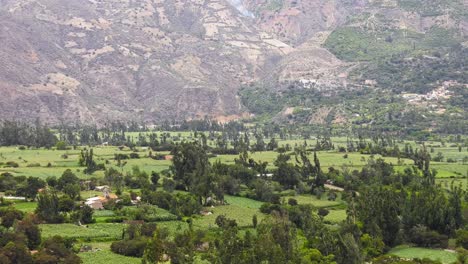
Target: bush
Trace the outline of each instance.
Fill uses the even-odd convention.
[[[169,192],[173,192],[176,186],[175,180],[174,182],[172,179],[164,178],[163,181],[162,186],[165,191]]]
[[[114,154],[114,159],[117,160],[125,160],[129,159],[129,156],[128,155],[119,153],[120,154]]]
[[[322,217],[324,217],[328,215],[329,214],[329,210],[328,210],[324,208],[320,208],[318,211],[318,215]]]
[[[56,149],[59,150],[65,150],[67,149],[67,145],[66,142],[62,141],[58,141],[56,144]]]
[[[260,207],[260,211],[265,214],[269,214],[274,211],[276,211],[281,212],[282,210],[281,206],[278,204],[265,203]]]
[[[5,167],[18,168],[19,166],[19,164],[17,163],[12,161],[8,161],[7,163],[6,161]]]
[[[140,157],[138,153],[130,153],[129,157],[131,158],[129,159],[139,159]]]
[[[225,215],[219,215],[215,220],[215,224],[219,226],[221,228],[225,229],[233,227],[237,227],[237,225],[236,220],[227,218]]]
[[[143,238],[137,238],[139,239],[127,240],[117,241],[112,243],[111,246],[111,251],[117,254],[128,256],[137,257],[142,257],[144,253],[144,250],[147,244],[147,239]]]
[[[409,241],[419,246],[431,248],[448,248],[448,236],[440,234],[435,231],[427,229],[427,227],[423,226],[415,226],[410,230],[409,235]]]
[[[456,234],[456,245],[463,248],[468,249],[468,230],[458,230]]]
[[[105,221],[107,223],[121,223],[125,221],[126,220],[128,220],[124,217],[109,217],[111,218],[106,218]]]
[[[293,198],[289,198],[288,200],[288,204],[292,206],[294,206],[298,205],[298,201],[297,200]]]

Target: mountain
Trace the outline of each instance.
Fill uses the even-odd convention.
[[[0,56],[2,63],[0,67],[0,110],[3,116],[25,119],[39,118],[50,123],[69,122],[96,123],[108,120],[134,120],[150,122],[158,120],[200,118],[205,116],[220,117],[242,114],[237,93],[238,88],[264,74],[270,58],[283,55],[283,45],[263,40],[262,34],[251,21],[247,19],[226,1],[149,1],[135,1],[41,0],[37,1],[23,0],[1,1],[0,18]]]
[[[283,91],[294,89],[310,89],[332,96],[365,88],[382,89],[395,95],[407,93],[427,94],[443,87],[467,87],[466,49],[468,24],[466,4],[461,0],[168,0],[123,1],[119,0],[0,0],[0,94],[0,112],[4,117],[25,120],[40,119],[48,123],[100,123],[110,120],[133,120],[150,123],[165,120],[202,118],[206,116],[223,121],[234,119],[256,112],[261,105],[255,97],[284,96]],[[310,108],[311,97],[299,101],[282,98],[269,115],[284,114]],[[307,120],[324,120],[314,114],[335,112],[341,121],[351,120],[350,115],[357,115],[339,103],[309,111]],[[447,101],[439,101],[441,107]]]

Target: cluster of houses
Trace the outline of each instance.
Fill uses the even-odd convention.
[[[425,94],[406,93],[402,94],[402,97],[408,101],[409,103],[416,104],[420,103],[422,101],[436,101],[445,99],[449,99],[453,94],[454,93],[449,90],[446,88],[451,86],[451,84],[447,82],[444,82],[443,86],[440,87],[429,92]]]
[[[111,200],[117,200],[118,196],[114,194],[110,193],[110,189],[109,186],[97,186],[94,191],[102,191],[104,195],[93,197],[86,199],[85,204],[86,205],[94,209],[95,210],[100,210],[105,209],[103,205],[107,202]]]
[[[114,201],[119,202],[119,197],[115,194],[111,193],[111,189],[108,185],[105,185],[101,186],[96,186],[93,190],[102,192],[102,195],[88,198],[84,203],[86,205],[94,209],[95,210],[103,210],[105,204],[111,201]],[[131,204],[135,205],[141,202],[141,198],[142,197],[139,196],[132,198]]]

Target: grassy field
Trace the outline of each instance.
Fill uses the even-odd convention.
[[[324,220],[333,223],[339,223],[345,220],[346,220],[347,214],[346,215],[346,210],[330,210],[328,215],[324,217]]]
[[[205,208],[205,210],[211,212],[211,215],[201,216],[194,220],[194,227],[205,229],[206,228],[217,228],[215,223],[215,219],[220,215],[224,215],[228,218],[236,220],[239,227],[248,227],[252,226],[252,220],[254,215],[257,215],[259,223],[265,216],[259,211],[259,209],[263,203],[261,202],[246,198],[230,196],[226,196],[226,201],[228,205],[221,206],[217,206],[213,208]]]
[[[316,196],[308,195],[304,195],[288,196],[284,197],[287,203],[288,199],[292,198],[297,200],[299,204],[310,204],[318,208],[333,207],[338,206],[342,204],[342,202],[337,199],[337,201],[328,201],[326,197],[325,193],[321,199],[316,198]]]
[[[120,239],[122,235],[122,232],[126,225],[115,223],[98,223],[96,224],[91,224],[84,226],[79,226],[72,224],[41,224],[40,227],[42,231],[42,237],[49,237],[59,235],[65,237],[80,239],[104,239],[111,240]]]
[[[0,147],[0,164],[12,161],[18,163],[19,168],[6,168],[0,165],[0,173],[9,172],[17,176],[33,176],[45,179],[50,176],[59,177],[65,169],[70,169],[81,178],[90,178],[82,172],[84,168],[78,166],[79,156],[82,146],[75,150],[57,150],[31,149],[21,150],[17,147]],[[121,149],[111,146],[107,147],[97,146],[93,148],[97,163],[107,163],[106,167],[113,167],[126,172],[131,170],[134,165],[148,172],[155,171],[159,172],[168,168],[172,162],[164,160],[160,161],[148,158],[149,150],[140,147],[136,148],[141,158],[128,160],[126,165],[122,168],[118,168],[116,163],[113,159],[115,154],[129,154],[133,151],[127,148]],[[433,148],[431,155],[435,156],[440,151],[444,157],[444,162],[432,162],[432,167],[436,169],[440,178],[457,177],[468,177],[468,164],[462,164],[463,158],[468,156],[468,150],[465,146],[460,153],[456,144],[443,144],[439,142],[425,142],[426,146]],[[366,164],[370,156],[357,153],[348,153],[347,158],[343,154],[336,151],[319,151],[318,156],[325,171],[329,167],[341,168],[339,167],[346,166],[352,169],[359,169]],[[271,170],[278,153],[270,151],[256,152],[251,155],[255,160],[268,162]],[[305,141],[309,147],[314,147],[316,139],[307,140],[296,138],[283,140],[277,140],[280,146],[290,145],[292,147],[303,145]],[[398,158],[385,157],[386,161],[403,168],[413,164],[413,160],[401,159],[399,164]],[[179,140],[192,140],[193,132],[170,132],[173,138]],[[220,155],[210,160],[218,160],[232,164],[237,155]],[[333,137],[332,141],[336,148],[340,146],[346,146],[347,141],[346,137]],[[420,147],[420,143],[412,141],[398,142],[400,149],[404,149],[404,144],[409,144],[415,149]],[[139,133],[127,133],[136,140]],[[104,172],[98,171],[93,176],[102,177]],[[455,163],[446,163],[447,159],[455,160]],[[251,139],[253,145],[254,139],[252,134]],[[168,152],[161,152],[160,154],[168,154]],[[373,158],[380,158],[378,154]],[[266,143],[270,139],[265,139]],[[160,134],[164,132],[156,132]]]
[[[35,211],[37,204],[36,202],[15,202],[14,205],[15,208],[22,211],[26,213],[30,213]]]
[[[92,177],[83,173],[83,167],[79,167],[78,163],[80,150],[46,150],[42,149],[26,150],[20,150],[15,147],[0,147],[0,162],[4,163],[11,161],[18,163],[19,168],[6,168],[0,165],[0,173],[9,172],[17,176],[33,176],[45,179],[50,176],[60,177],[66,169],[71,169],[75,174],[81,178],[87,178]],[[97,163],[104,163],[109,162],[106,166],[115,168],[126,172],[131,170],[133,166],[138,166],[143,170],[150,172],[155,171],[159,172],[169,167],[170,161],[163,160],[161,161],[148,158],[149,151],[139,151],[140,159],[134,159],[126,160],[127,164],[123,168],[119,168],[114,160],[114,154],[129,154],[133,152],[128,149],[120,150],[115,147],[94,147],[93,149]],[[103,172],[99,171],[94,173],[93,177],[103,177]]]
[[[74,238],[84,240],[114,240],[121,239],[123,230],[126,228],[126,225],[121,223],[97,223],[84,226],[79,226],[72,224],[41,224],[40,227],[42,231],[42,237],[49,237],[57,235],[65,237]],[[166,228],[173,234],[182,230],[188,227],[187,223],[180,221],[169,221],[165,222],[157,222],[158,226],[162,228]]]
[[[414,247],[406,246],[398,246],[391,250],[388,254],[397,256],[403,258],[415,259],[416,258],[428,258],[432,260],[437,260],[445,264],[454,263],[457,259],[457,255],[456,253],[440,249],[430,249]]]
[[[96,242],[94,243],[86,243],[82,244],[91,246],[94,250],[87,252],[82,252],[78,254],[82,260],[84,264],[92,264],[96,263],[105,264],[111,264],[122,263],[129,264],[141,264],[141,258],[128,257],[121,255],[113,253],[110,249],[111,242]]]

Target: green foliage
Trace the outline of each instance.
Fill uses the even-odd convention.
[[[49,223],[59,223],[63,222],[64,218],[60,211],[59,199],[55,190],[47,190],[40,193],[37,197],[37,207],[35,212],[39,218]]]
[[[4,264],[5,263],[14,263],[31,264],[33,263],[31,255],[28,248],[23,244],[21,243],[8,242],[4,247],[0,249],[0,260],[2,260]]]
[[[112,252],[122,255],[126,256],[139,257],[143,257],[144,252],[147,244],[147,238],[137,238],[139,239],[125,240],[117,241],[112,243],[111,248]]]
[[[194,195],[190,194],[183,194],[181,193],[173,194],[165,192],[145,192],[142,196],[142,200],[154,205],[156,205],[164,210],[159,209],[153,207],[156,211],[152,217],[148,217],[153,221],[158,220],[170,220],[177,216],[191,216],[199,213],[202,207]],[[168,214],[166,210],[168,210],[172,213]],[[162,215],[160,217],[156,215]]]
[[[408,241],[418,246],[429,248],[446,248],[448,245],[448,236],[442,235],[434,231],[429,230],[424,226],[414,226],[410,231],[408,235]]]
[[[26,238],[28,248],[31,249],[35,249],[40,245],[41,241],[41,232],[39,228],[33,221],[34,220],[28,217],[20,221],[18,221],[15,227],[16,232],[24,234]]]
[[[84,173],[88,174],[92,174],[96,171],[100,169],[104,169],[102,164],[99,166],[94,160],[94,153],[93,149],[87,150],[86,148],[83,152],[83,149],[80,154],[79,163],[80,166],[84,166],[86,167],[84,171]]]
[[[454,18],[455,17],[464,13],[466,14],[466,12],[463,8],[463,2],[459,0],[398,0],[399,6],[407,10],[419,13],[420,14],[425,17],[445,15],[448,10],[450,14],[455,14]]]
[[[142,263],[145,264],[154,264],[162,262],[164,258],[164,252],[167,251],[165,240],[167,237],[166,233],[161,231],[160,229],[156,229],[154,234],[153,237],[149,240],[145,249],[143,258]]]
[[[387,246],[394,246],[400,227],[399,210],[400,212],[400,198],[398,193],[394,190],[389,188],[373,186],[372,188],[368,188],[361,193],[357,200],[357,218],[364,223],[364,227],[363,231],[374,237],[381,237],[384,242]]]
[[[418,225],[423,225],[432,230],[448,235],[454,232],[463,222],[461,211],[461,197],[457,190],[450,195],[450,202],[443,190],[432,187],[428,187],[418,191],[413,191],[407,199],[402,215],[402,220],[405,230],[409,231],[412,228]]]
[[[43,147],[50,148],[55,145],[57,141],[56,137],[47,126],[43,126],[40,122],[37,122],[33,125],[28,125],[28,124],[15,121],[4,121],[0,123],[0,146],[6,146],[21,145],[26,146]]]
[[[64,141],[57,141],[56,145],[55,146],[57,150],[66,150],[67,148],[67,143]]]
[[[94,210],[91,207],[87,206],[82,206],[79,211],[80,217],[80,222],[84,224],[89,224],[94,222],[93,217]]]
[[[42,248],[38,254],[34,256],[34,263],[50,263],[50,261],[60,263],[80,264],[81,262],[80,258],[74,253],[72,248],[73,246],[73,240],[68,240],[58,236],[54,236],[49,238],[44,241]]]
[[[18,210],[13,207],[9,207],[5,208],[1,208],[0,210],[0,214],[1,226],[8,228],[12,227],[16,220],[20,220],[23,218],[24,214],[24,213]]]
[[[367,260],[380,256],[384,252],[385,246],[385,245],[381,239],[372,237],[368,234],[365,234],[361,236],[360,241],[362,245],[363,254]]]
[[[240,92],[242,96],[241,98],[243,106],[245,106],[252,112],[260,115],[265,114],[278,113],[282,109],[282,105],[280,102],[280,96],[273,93],[269,90],[265,89],[245,88]]]
[[[230,219],[228,218],[224,215],[220,215],[216,217],[215,224],[221,228],[225,229],[230,228],[237,227],[237,225],[236,220]]]
[[[435,27],[423,34],[418,33],[405,30],[388,30],[377,28],[362,28],[345,26],[334,31],[327,40],[325,45],[334,54],[341,59],[349,61],[376,61],[374,60],[389,58],[394,55],[405,54],[417,54],[423,51],[431,51],[435,49],[448,48],[454,48],[458,46],[459,42],[455,37],[455,33],[445,29]],[[386,23],[379,20],[377,23]]]
[[[395,92],[426,93],[431,91],[437,87],[444,81],[456,81],[460,83],[465,83],[468,81],[466,75],[467,68],[465,58],[467,55],[467,48],[459,47],[447,53],[434,52],[423,55],[418,55],[409,57],[408,54],[401,54],[395,55],[387,60],[381,60],[374,64],[373,63],[358,71],[362,73],[362,80],[367,79],[376,80],[380,86],[391,90]]]
[[[456,234],[456,245],[463,248],[468,249],[468,230],[458,230]]]

